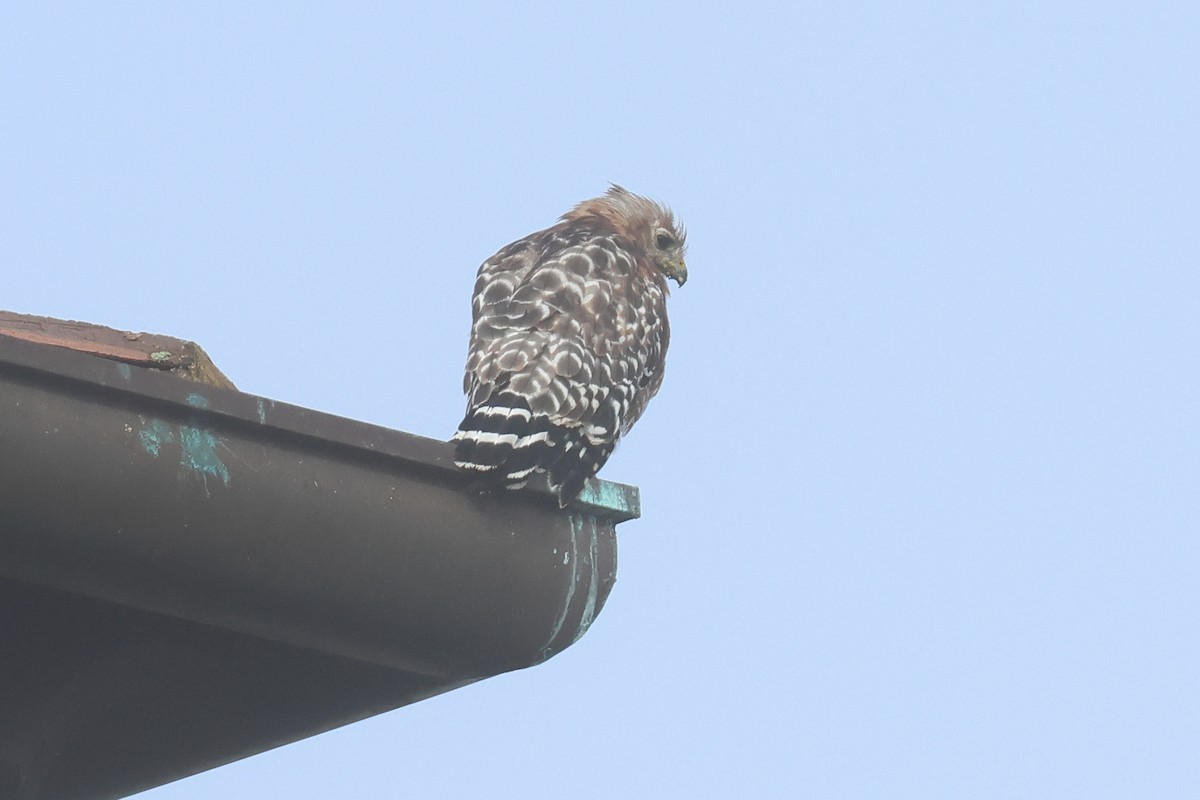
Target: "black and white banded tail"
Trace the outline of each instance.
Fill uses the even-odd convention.
[[[487,482],[513,489],[523,488],[534,473],[546,473],[551,490],[558,495],[560,507],[579,495],[586,480],[597,472],[614,449],[615,442],[595,442],[588,440],[579,424],[557,424],[549,415],[532,412],[524,398],[510,391],[502,391],[468,412],[452,439],[455,444],[455,462],[458,467],[478,475]]]

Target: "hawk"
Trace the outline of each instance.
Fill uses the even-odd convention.
[[[610,456],[619,438],[630,430],[661,386],[670,333],[665,305],[669,277],[682,287],[687,278],[685,233],[666,207],[614,184],[605,195],[579,203],[552,226],[510,244],[480,265],[472,301],[473,320],[463,386],[468,398],[466,414],[454,436],[456,465],[492,483],[518,490],[536,473],[544,473],[561,506],[574,499]]]

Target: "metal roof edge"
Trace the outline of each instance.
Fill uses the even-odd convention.
[[[453,463],[453,446],[448,442],[311,409],[233,389],[191,382],[166,372],[148,369],[50,344],[44,344],[0,333],[0,363],[117,392],[131,392],[130,382],[137,369],[138,379],[137,394],[182,408],[199,417],[221,417],[239,424],[270,428],[292,436],[334,444],[405,461],[417,467],[466,479]],[[641,517],[640,490],[632,485],[592,477],[571,506],[617,524]],[[534,480],[522,491],[549,499],[554,497],[544,482]]]

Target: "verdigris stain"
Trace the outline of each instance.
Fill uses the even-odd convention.
[[[230,480],[230,473],[218,454],[217,449],[221,443],[219,438],[209,430],[196,425],[194,420],[189,420],[192,424],[180,426],[181,464],[192,471],[220,478],[223,484],[227,486]],[[190,393],[185,400],[188,404],[197,408],[207,408],[209,404],[206,398],[196,393]]]
[[[589,552],[588,565],[588,584],[586,602],[577,631],[571,643],[578,641],[589,629],[596,617],[597,609],[599,584],[598,565],[598,534],[594,521],[589,527],[589,533],[588,548]]]
[[[552,627],[551,634],[541,653],[544,660],[550,658],[563,648],[555,648],[555,643],[566,624],[571,611],[577,588],[581,588],[586,580],[586,597],[577,627],[570,643],[577,641],[588,629],[594,620],[597,612],[599,585],[597,561],[598,555],[598,533],[595,521],[573,512],[570,516],[571,532],[569,549],[565,549],[563,555],[563,565],[569,568],[569,576],[560,611]]]
[[[212,476],[221,480],[222,484],[228,486],[230,481],[230,472],[218,454],[218,448],[224,446],[220,438],[210,430],[200,425],[195,418],[178,427],[178,439],[180,446],[180,466],[192,474],[198,474],[204,479],[207,492],[207,476]],[[177,441],[174,428],[162,419],[155,418],[144,424],[139,433],[140,444],[145,451],[156,458],[160,456],[163,446]],[[193,393],[186,396],[186,403],[195,408],[207,408],[209,403],[201,394]]]
[[[610,511],[615,511],[635,518],[640,516],[640,499],[635,488],[602,480],[588,481],[579,497],[579,502],[586,505],[590,505]]]
[[[169,425],[157,417],[140,430],[139,435],[142,447],[151,455],[157,458],[160,454],[161,446],[165,443],[174,443],[174,435]]]

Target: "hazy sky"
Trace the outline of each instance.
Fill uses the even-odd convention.
[[[670,298],[673,339],[664,389],[602,475],[642,487],[644,518],[621,526],[619,583],[590,633],[558,658],[140,795],[143,800],[535,797],[1078,798],[1200,797],[1200,13],[1194,3],[626,3],[556,4],[242,3],[5,3],[0,6],[0,307],[196,339],[246,392],[444,439],[458,424],[471,286],[479,261],[615,181],[669,203],[690,229],[689,283]]]

